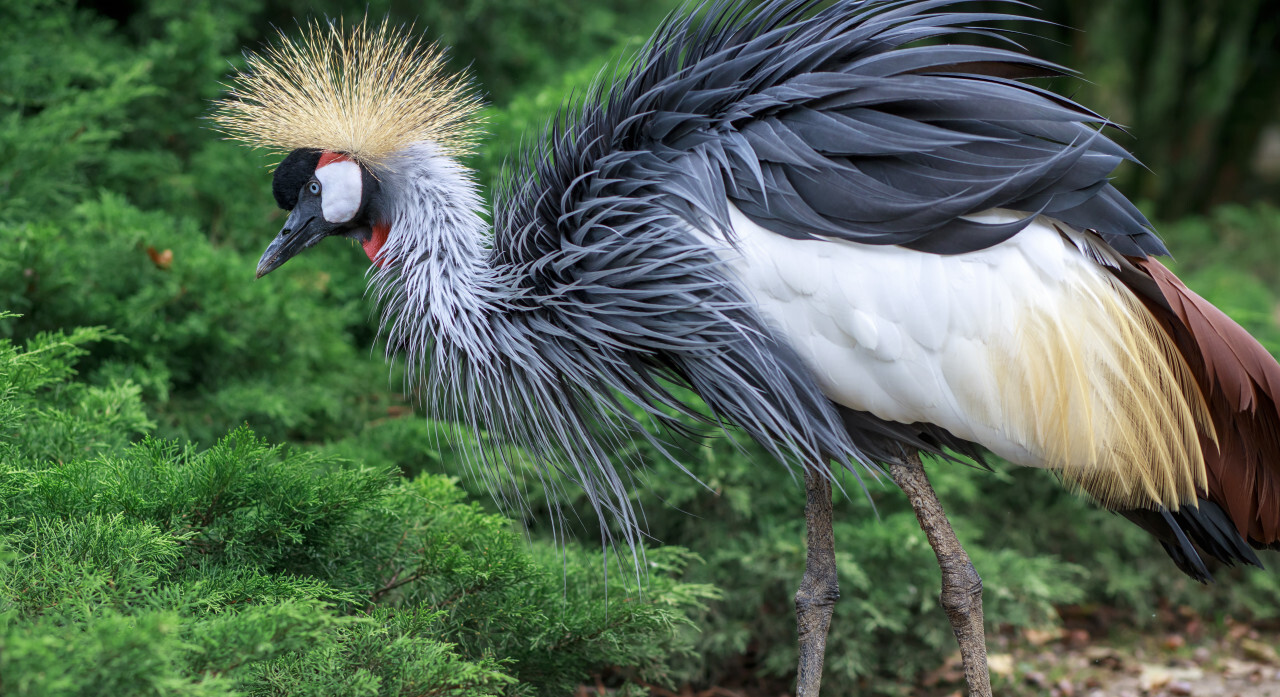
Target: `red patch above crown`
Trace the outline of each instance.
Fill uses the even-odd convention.
[[[346,154],[324,151],[320,157],[316,168],[317,170],[329,164],[336,162],[347,161],[352,161]]]

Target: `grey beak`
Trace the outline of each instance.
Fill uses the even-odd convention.
[[[335,227],[323,218],[318,204],[300,204],[290,214],[278,236],[273,240],[264,252],[257,266],[256,277],[259,278],[281,266],[287,261],[332,233]]]

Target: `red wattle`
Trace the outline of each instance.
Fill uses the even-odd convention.
[[[370,239],[361,243],[366,254],[372,263],[381,269],[385,261],[379,258],[379,253],[386,242],[388,237],[390,226],[388,223],[379,222],[373,226]]]

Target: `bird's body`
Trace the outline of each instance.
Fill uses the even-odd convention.
[[[386,28],[353,38],[354,51],[329,53],[314,39],[280,68],[260,61],[222,114],[222,125],[245,139],[294,152],[276,171],[276,200],[294,213],[259,265],[260,276],[328,234],[356,237],[375,265],[370,286],[380,305],[389,351],[406,356],[411,380],[432,386],[457,407],[456,417],[524,447],[583,487],[599,512],[616,514],[630,537],[639,527],[628,501],[629,476],[608,458],[618,428],[644,433],[649,421],[672,422],[671,411],[690,413],[669,387],[684,384],[699,394],[717,419],[741,426],[782,460],[799,462],[823,479],[832,460],[858,471],[913,455],[993,452],[1018,464],[1049,469],[1158,536],[1183,571],[1208,579],[1203,553],[1228,563],[1258,561],[1249,548],[1280,542],[1280,366],[1244,331],[1185,288],[1152,257],[1166,252],[1147,221],[1106,179],[1128,155],[1098,131],[1104,120],[1080,106],[1011,78],[1056,71],[1053,65],[1004,49],[913,42],[973,32],[972,24],[1009,17],[954,11],[964,0],[889,2],[774,0],[751,12],[723,2],[665,25],[619,82],[597,88],[574,110],[560,117],[496,196],[492,229],[480,215],[481,198],[469,172],[456,162],[451,131],[416,123],[443,114],[451,129],[470,113],[465,106],[409,116],[403,126],[367,104],[445,99],[420,85],[443,85],[449,99],[466,101],[455,83],[420,79],[399,93],[402,69],[378,71],[389,50]],[[334,101],[307,96],[329,84],[352,105],[329,134],[317,126],[284,135],[275,124],[321,124]],[[369,122],[393,131],[373,147],[351,139],[350,114],[376,110]],[[343,80],[297,79],[298,89],[261,89],[289,83],[310,57]],[[346,63],[364,41],[375,43],[380,61]],[[639,404],[649,418],[637,418],[623,401]]]

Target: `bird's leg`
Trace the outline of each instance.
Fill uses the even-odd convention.
[[[805,466],[804,474],[807,496],[805,511],[807,532],[807,558],[805,571],[801,585],[795,596],[800,651],[797,687],[797,697],[818,697],[822,674],[828,630],[835,603],[839,596],[834,550],[832,522],[832,489],[830,479],[821,472]]]
[[[991,697],[982,610],[982,582],[957,538],[934,491],[929,483],[918,454],[914,452],[890,464],[890,472],[893,479],[906,494],[937,558],[942,574],[941,604],[946,612],[960,647],[970,697]]]

